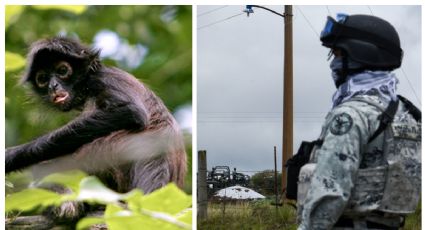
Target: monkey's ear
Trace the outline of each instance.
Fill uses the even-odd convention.
[[[99,70],[101,65],[100,58],[99,59],[100,51],[99,49],[91,48],[89,53],[86,59],[88,62],[86,66],[87,66],[87,72],[91,72],[93,73]]]

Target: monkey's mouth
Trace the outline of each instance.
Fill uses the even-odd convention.
[[[69,93],[65,91],[60,91],[58,92],[57,92],[52,95],[53,101],[56,104],[60,104],[60,105],[64,104],[69,97]]]

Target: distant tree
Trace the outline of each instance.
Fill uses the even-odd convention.
[[[273,195],[274,193],[274,182],[275,184],[274,170],[265,170],[254,174],[251,178],[251,185],[255,190],[264,195]],[[280,193],[281,187],[281,174],[279,171],[277,177],[277,182],[278,190]]]

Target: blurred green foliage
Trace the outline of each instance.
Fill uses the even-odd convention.
[[[31,188],[10,195],[6,197],[6,204],[5,208],[7,219],[11,221],[20,214],[13,211],[26,212],[30,212],[37,209],[40,211],[52,205],[57,206],[66,201],[73,201],[84,202],[92,204],[104,204],[106,208],[103,216],[90,217],[86,217],[79,221],[77,225],[77,229],[89,229],[93,224],[106,223],[109,229],[116,230],[123,230],[140,229],[140,225],[145,229],[191,229],[192,203],[192,197],[184,193],[174,184],[170,184],[149,194],[144,195],[140,190],[134,190],[124,194],[117,193],[109,189],[104,185],[95,177],[90,177],[79,171],[69,171],[62,173],[52,174],[42,180],[41,183],[54,184],[58,184],[70,188],[72,192],[65,194],[58,194],[51,191],[37,188]]]
[[[151,88],[164,102],[173,113],[180,106],[191,104],[192,94],[192,10],[191,6],[6,6],[6,85],[6,146],[11,146],[27,142],[37,137],[63,125],[75,116],[73,112],[66,114],[58,112],[41,105],[25,86],[19,84],[20,76],[25,72],[25,67],[21,64],[31,43],[43,38],[64,35],[76,38],[89,45],[93,45],[95,36],[106,30],[116,34],[120,42],[131,47],[141,46],[146,48],[146,53],[140,65],[130,68],[124,65],[118,60],[109,57],[102,60],[106,65],[119,67],[134,75]],[[186,141],[189,158],[191,158],[191,141]],[[189,181],[191,173],[189,169],[188,176]]]

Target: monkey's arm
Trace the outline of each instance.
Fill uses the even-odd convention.
[[[142,130],[146,127],[147,119],[146,111],[137,111],[129,106],[121,106],[108,111],[97,110],[90,115],[85,117],[78,117],[65,126],[32,141],[18,146],[6,149],[5,164],[6,173],[22,169],[37,163],[73,153],[83,145],[91,142],[96,139],[107,135],[118,130]]]

